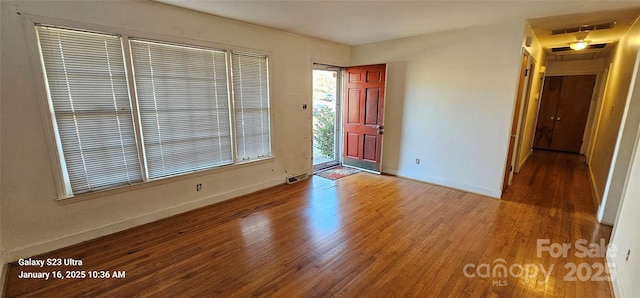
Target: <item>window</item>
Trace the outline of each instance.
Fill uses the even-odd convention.
[[[235,122],[237,141],[237,153],[238,159],[247,160],[258,158],[271,155],[270,148],[269,88],[267,69],[267,57],[238,53],[232,54]]]
[[[268,60],[266,56],[210,49],[96,33],[36,25],[54,128],[61,164],[65,192],[64,197],[167,177],[271,156],[269,102]],[[126,63],[122,40],[129,42],[131,64]]]
[[[142,178],[136,142],[120,37],[45,27],[37,27],[50,101],[54,117],[54,126],[57,133],[58,143],[63,156],[64,178],[67,190],[67,196],[102,189],[139,182]]]
[[[143,135],[145,152],[149,177],[155,178],[209,168],[232,163],[231,127],[230,121],[226,58],[225,52],[132,40],[131,48],[140,117]]]

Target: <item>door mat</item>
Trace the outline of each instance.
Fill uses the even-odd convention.
[[[321,177],[333,180],[336,180],[362,171],[357,169],[348,167],[337,166],[337,167],[332,168],[319,172],[315,174]]]

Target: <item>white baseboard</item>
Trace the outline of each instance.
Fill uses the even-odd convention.
[[[602,199],[598,190],[598,188],[593,174],[591,165],[588,165],[588,173],[591,189],[593,193],[594,197],[594,202],[596,209],[597,220],[602,224],[613,226],[615,224],[603,220],[603,212]]]
[[[407,175],[402,171],[395,169],[391,169],[385,168],[383,172],[396,176],[408,179],[427,183],[445,187],[467,192],[473,193],[498,199],[501,197],[502,192],[501,190],[491,189],[483,187],[477,186],[436,178],[423,179],[417,178]]]
[[[606,264],[605,265],[607,269],[608,267],[610,274],[610,276],[615,277],[617,277],[611,280],[611,284],[613,292],[613,296],[622,298],[626,297],[621,283],[619,278],[616,278],[619,276],[617,267],[614,259],[607,254],[607,255],[605,259]]]
[[[533,150],[531,150],[518,166],[518,172],[522,169],[528,160],[529,160],[533,153]]]
[[[593,174],[591,165],[588,165],[588,174],[590,182],[591,189],[594,195],[594,197],[596,200],[596,207],[600,205],[601,201],[601,199],[594,176]]]
[[[202,207],[217,203],[274,186],[284,184],[286,178],[279,176],[277,178],[261,183],[249,186],[193,201],[188,202],[155,211],[135,217],[92,228],[84,231],[54,239],[47,240],[37,243],[13,249],[7,252],[4,262],[14,262],[21,258],[26,258],[31,257],[66,247],[128,229]]]
[[[394,168],[383,168],[382,171],[383,174],[387,174],[395,176],[397,176],[397,174],[398,170]]]

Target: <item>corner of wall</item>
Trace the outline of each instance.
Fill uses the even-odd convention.
[[[593,193],[593,197],[595,200],[597,204],[596,203],[596,208],[600,205],[601,201],[600,193],[598,190],[597,184],[594,177],[592,166],[588,163],[588,173],[591,189]]]
[[[609,272],[609,276],[615,277],[619,276],[618,268],[615,265],[615,259],[611,255],[611,254],[607,252],[605,260],[605,265]],[[622,285],[619,278],[611,278],[611,283],[610,283],[613,293],[613,297],[627,297],[624,292]]]

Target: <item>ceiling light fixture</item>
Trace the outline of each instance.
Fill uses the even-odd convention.
[[[582,50],[586,48],[590,42],[591,41],[583,40],[585,39],[581,39],[576,42],[570,43],[569,45],[571,49],[576,50]]]

